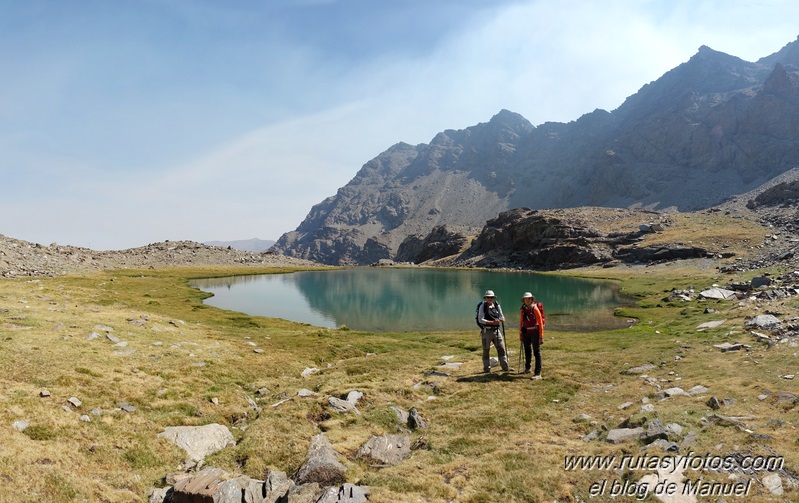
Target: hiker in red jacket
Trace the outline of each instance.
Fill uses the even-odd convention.
[[[535,355],[535,366],[534,373],[531,379],[536,380],[541,378],[541,366],[542,362],[540,348],[543,343],[543,339],[545,320],[543,314],[543,306],[535,301],[535,297],[529,292],[524,292],[522,299],[522,305],[520,309],[520,320],[519,324],[520,336],[524,349],[525,359],[525,367],[523,373],[528,375],[531,371],[531,356]]]

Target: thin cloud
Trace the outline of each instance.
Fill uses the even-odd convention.
[[[396,142],[428,143],[438,131],[485,122],[502,108],[518,112],[536,125],[548,121],[569,122],[597,108],[612,110],[643,86],[688,59],[703,45],[752,61],[768,55],[795,39],[799,4],[785,1],[733,2],[678,0],[605,1],[511,1],[502,3],[413,1],[394,4],[360,1],[288,1],[227,6],[213,2],[142,2],[121,7],[127,17],[102,2],[86,2],[73,9],[44,9],[37,2],[14,3],[0,37],[0,62],[14,78],[0,82],[0,143],[6,196],[0,203],[0,234],[45,243],[55,241],[110,250],[168,239],[274,239],[298,226],[310,209],[348,182],[362,165]]]

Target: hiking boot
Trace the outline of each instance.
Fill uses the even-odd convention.
[[[531,373],[531,369],[527,368],[521,373],[525,374],[529,374]]]
[[[485,368],[484,370],[483,368],[483,373],[491,373],[491,369],[489,368]]]
[[[541,380],[542,378],[543,377],[539,374],[538,374],[531,376],[531,380]]]
[[[512,372],[516,370],[512,367],[509,367],[502,370],[505,372]]]

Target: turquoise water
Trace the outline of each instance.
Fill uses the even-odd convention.
[[[345,325],[351,329],[377,332],[412,331],[477,330],[474,320],[475,308],[487,288],[494,291],[506,317],[508,325],[517,326],[521,295],[528,290],[544,303],[548,329],[585,331],[628,326],[628,320],[612,316],[615,308],[630,303],[630,299],[623,297],[612,282],[554,276],[521,272],[470,271],[420,268],[397,269],[373,268],[351,268],[331,271],[308,271],[285,274],[256,275],[194,280],[191,285],[214,295],[204,302],[212,306],[253,315],[281,318],[334,329]]]

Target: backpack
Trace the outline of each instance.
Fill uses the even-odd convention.
[[[546,324],[546,317],[545,317],[543,304],[540,302],[536,302],[531,306],[537,307],[539,310],[541,314],[542,320],[544,327]]]
[[[485,327],[480,323],[479,313],[480,315],[480,310],[481,306],[485,303],[485,300],[483,300],[478,303],[476,307],[475,320],[476,324],[481,330]],[[495,301],[495,303],[499,309],[501,309],[498,302]]]

